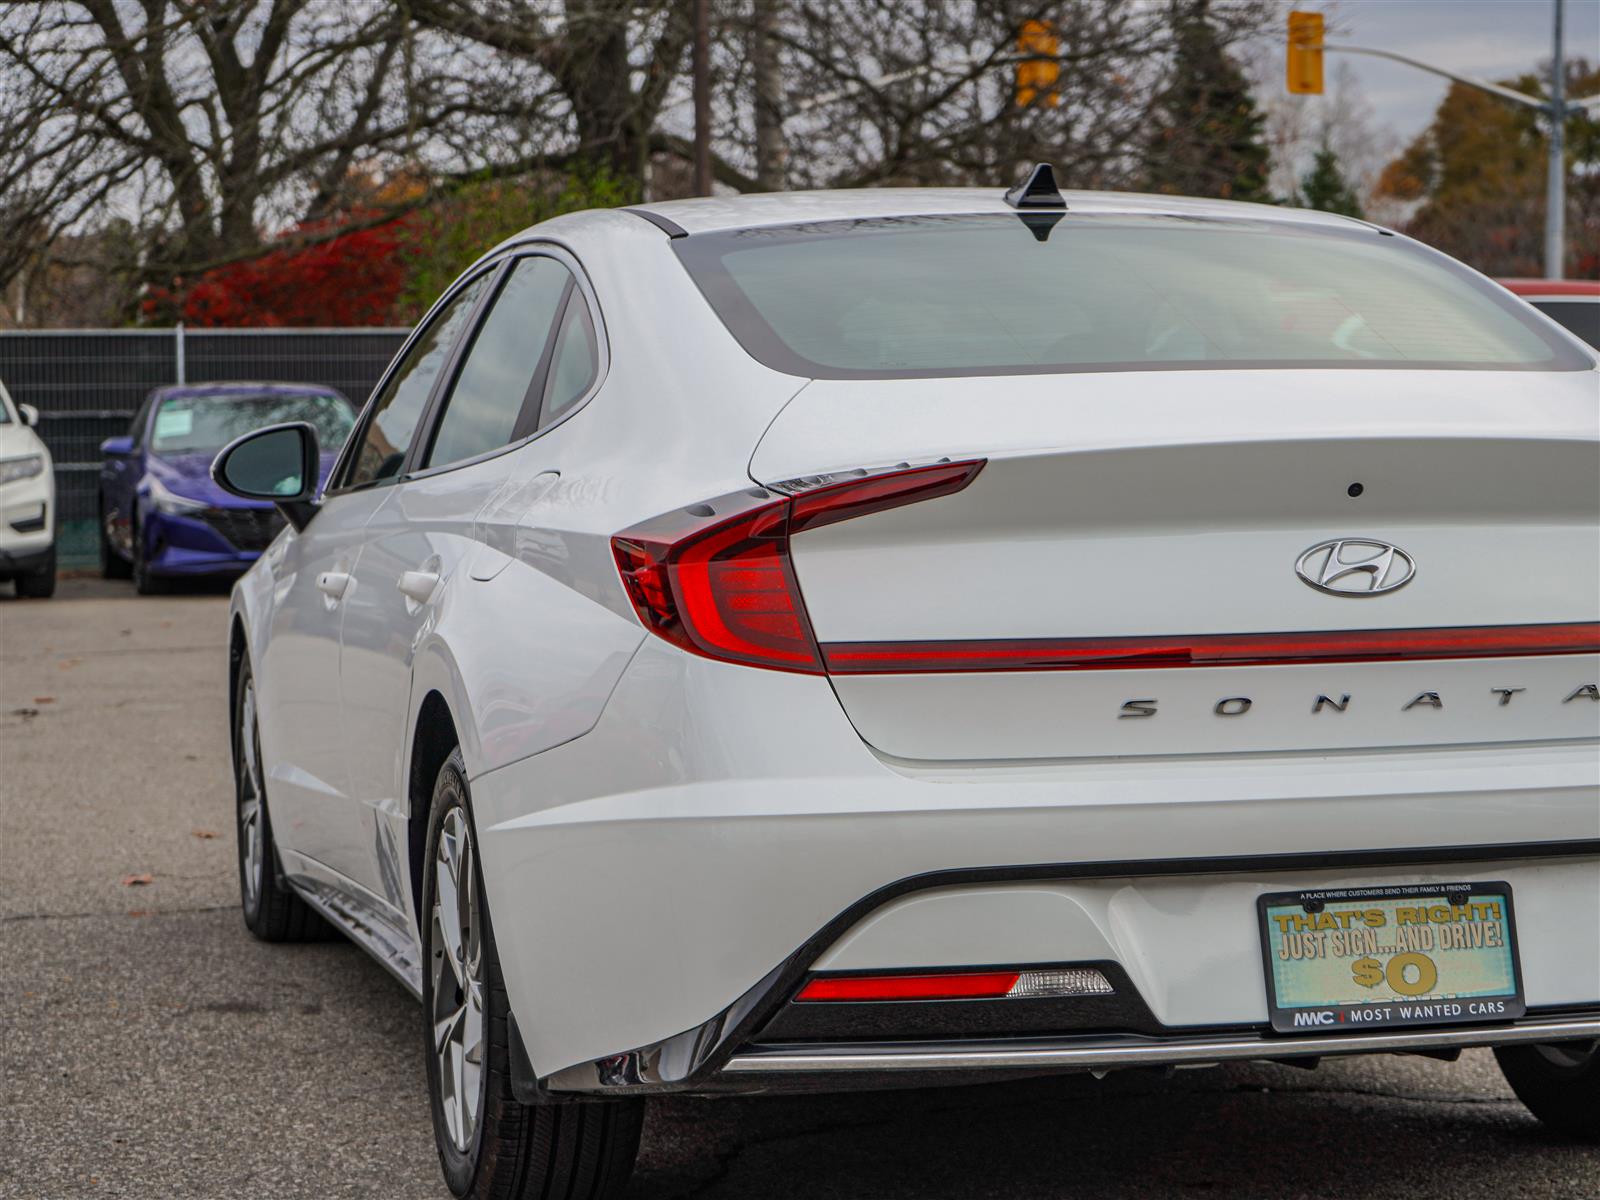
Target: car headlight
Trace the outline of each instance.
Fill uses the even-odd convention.
[[[206,509],[211,506],[207,502],[179,496],[172,492],[152,475],[149,479],[149,500],[156,511],[169,515],[189,515]]]
[[[44,456],[35,454],[0,461],[0,484],[3,484],[40,475],[44,469]]]

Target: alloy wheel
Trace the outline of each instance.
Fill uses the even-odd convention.
[[[239,727],[239,775],[238,836],[243,897],[247,913],[254,913],[259,905],[265,840],[263,833],[262,783],[255,693],[252,680],[246,680],[241,697]]]
[[[482,918],[476,878],[475,854],[470,826],[463,810],[457,806],[447,813],[441,822],[434,861],[434,897],[431,915],[432,983],[432,1043],[437,1062],[441,1106],[451,1143],[463,1154],[472,1146],[483,1104],[484,1036]]]

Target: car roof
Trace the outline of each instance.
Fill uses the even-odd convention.
[[[1506,278],[1497,280],[1499,284],[1515,294],[1525,297],[1600,298],[1600,280]]]
[[[165,398],[180,396],[223,395],[255,396],[266,395],[300,395],[335,396],[341,399],[346,399],[338,389],[329,385],[263,381],[217,381],[203,383],[167,385],[153,390],[152,397]]]
[[[752,194],[651,202],[632,206],[633,211],[662,219],[689,235],[774,225],[905,216],[1000,214],[1018,215],[1019,210],[1007,204],[1001,188],[863,188]],[[1068,213],[1143,215],[1265,221],[1285,224],[1345,227],[1368,223],[1317,211],[1241,202],[1134,193],[1071,191],[1063,193]]]

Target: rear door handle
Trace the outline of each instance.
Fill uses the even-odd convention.
[[[424,571],[406,571],[401,574],[397,582],[397,589],[409,599],[420,606],[430,602],[440,580],[440,576],[436,573]]]
[[[319,590],[332,599],[337,601],[343,597],[349,585],[351,577],[347,572],[331,571],[320,573],[316,579],[316,585]]]

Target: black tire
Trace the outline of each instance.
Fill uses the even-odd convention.
[[[19,598],[45,599],[53,596],[56,589],[56,553],[52,546],[45,566],[30,573],[19,575],[15,578],[16,592]]]
[[[236,789],[235,829],[242,912],[245,925],[257,938],[269,942],[296,942],[326,940],[334,931],[281,877],[281,868],[275,847],[263,784],[264,772],[260,767],[259,732],[255,714],[252,672],[247,658],[241,664],[235,695],[234,766]],[[256,843],[260,853],[252,855],[249,850],[246,811],[251,792],[255,797]]]
[[[136,592],[141,595],[156,595],[167,594],[170,590],[170,581],[166,577],[155,574],[150,570],[145,553],[143,532],[136,524],[133,530],[131,574]]]
[[[101,576],[105,579],[130,579],[132,572],[132,565],[127,559],[121,556],[111,544],[107,529],[107,515],[103,503],[99,509],[99,561]]]
[[[1600,1043],[1566,1043],[1552,1046],[1522,1045],[1495,1048],[1495,1054],[1507,1082],[1524,1105],[1546,1126],[1562,1135],[1583,1141],[1600,1143]]]
[[[520,1105],[512,1095],[507,1017],[509,1006],[478,866],[468,787],[459,750],[440,769],[433,792],[422,878],[423,978],[423,1035],[432,1119],[443,1173],[452,1195],[470,1200],[600,1200],[619,1195],[631,1173],[638,1148],[643,1112],[643,1100],[540,1106]],[[462,827],[467,831],[466,874],[476,902],[474,951],[462,946],[461,959],[475,962],[481,1001],[481,1057],[477,1084],[478,1114],[462,1149],[445,1116],[443,1069],[434,1039],[436,1003],[442,1001],[448,1011],[466,996],[436,936],[434,914],[441,835],[448,821],[458,841]]]

